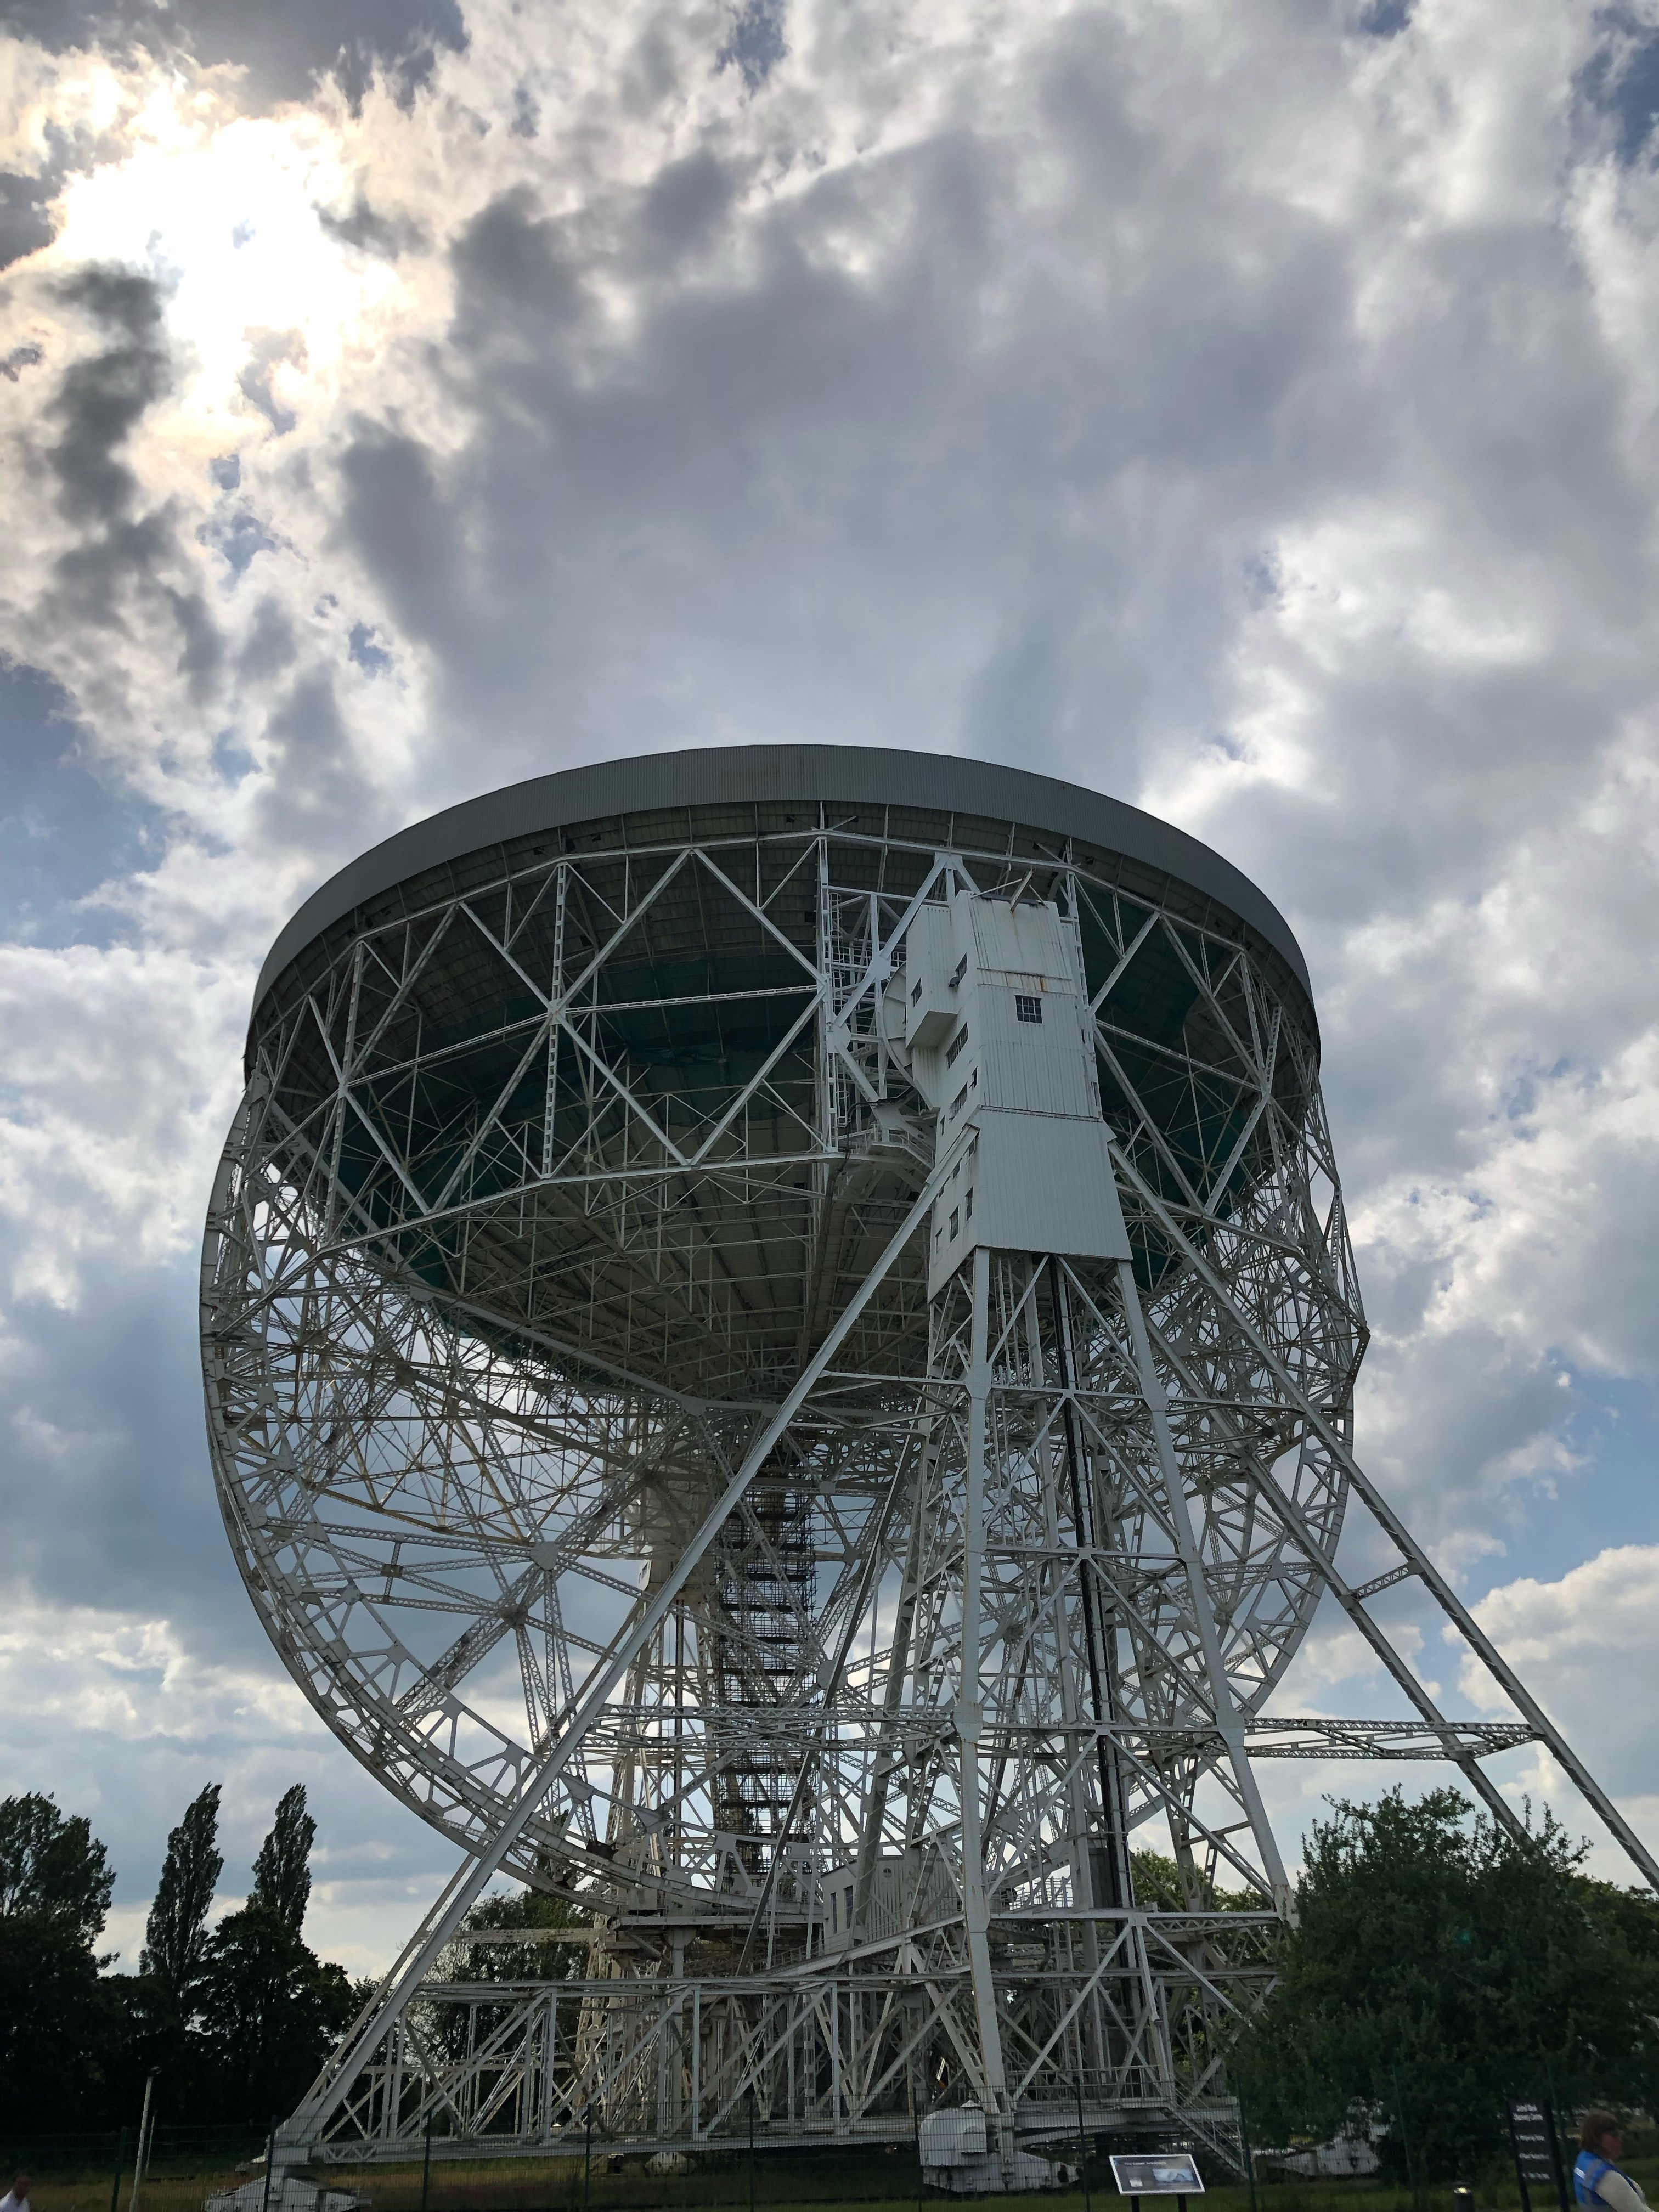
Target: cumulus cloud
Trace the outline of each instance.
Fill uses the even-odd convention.
[[[235,1592],[202,1574],[212,1508],[200,1448],[118,1391],[157,1312],[189,1340],[187,1270],[259,955],[301,896],[365,843],[434,806],[538,769],[657,747],[750,739],[863,740],[1015,760],[1119,793],[1211,839],[1287,910],[1308,951],[1376,1336],[1359,1407],[1364,1453],[1468,1590],[1592,1553],[1611,1516],[1651,1513],[1606,1449],[1607,1392],[1647,1422],[1659,1047],[1648,967],[1655,931],[1659,183],[1644,106],[1659,34],[1644,6],[1251,6],[636,5],[555,11],[378,1],[253,23],[204,0],[160,16],[114,5],[17,18],[0,122],[0,358],[7,366],[0,643],[23,781],[6,849],[22,857],[0,976],[8,1018],[10,1338],[39,1464],[107,1503],[166,1464],[155,1510],[189,1542],[155,1545],[156,1614],[204,1667],[234,1632]],[[68,1539],[31,1521],[27,1555],[58,1606],[82,1601]],[[1305,1692],[1364,1704],[1376,1686],[1316,1638]],[[55,1406],[71,1322],[92,1346],[72,1423]],[[1437,1624],[1391,1593],[1401,1635],[1433,1640]]]
[[[1604,1747],[1601,1779],[1618,1795],[1638,1791],[1650,1802],[1659,1796],[1652,1785],[1659,1767],[1659,1719],[1648,1699],[1630,1696],[1631,1684],[1650,1680],[1659,1660],[1659,1622],[1655,1620],[1654,1593],[1659,1586],[1659,1546],[1624,1545],[1608,1547],[1553,1582],[1525,1577],[1491,1591],[1475,1608],[1477,1619],[1526,1679],[1548,1685],[1545,1693],[1551,1715],[1574,1743],[1593,1741]],[[1481,1711],[1498,1711],[1498,1699],[1476,1669],[1463,1662],[1462,1687]],[[1547,1757],[1538,1760],[1539,1787],[1555,1797],[1560,1786]]]
[[[165,1617],[97,1606],[46,1607],[24,1601],[9,1607],[0,1632],[0,1736],[9,1770],[45,1772],[61,1804],[85,1812],[109,1847],[118,1885],[105,1939],[125,1972],[135,1969],[170,1826],[207,1782],[222,1783],[221,1842],[227,1864],[213,1917],[240,1907],[252,1885],[252,1863],[277,1797],[296,1780],[303,1782],[321,1831],[307,1933],[313,1944],[361,1974],[398,1948],[448,1870],[441,1847],[404,1831],[389,1842],[376,1838],[378,1788],[338,1754],[325,1729],[272,1656],[250,1638],[210,1661],[191,1650]]]
[[[0,1172],[0,1210],[12,1218],[13,1296],[72,1303],[88,1268],[116,1260],[161,1261],[199,1235],[200,1169],[222,1136],[240,1086],[234,1064],[213,1066],[213,1057],[241,1012],[244,994],[233,976],[198,961],[146,948],[76,945],[65,948],[0,947],[0,1021],[5,1030],[4,1168]]]
[[[1474,1609],[1480,1624],[1544,1702],[1550,1716],[1649,1845],[1659,1828],[1659,1729],[1648,1698],[1631,1696],[1632,1683],[1649,1681],[1659,1660],[1659,1628],[1654,1619],[1653,1592],[1659,1584],[1659,1546],[1626,1543],[1606,1547],[1554,1580],[1524,1577],[1489,1591]],[[1547,1750],[1534,1746],[1500,1762],[1505,1792],[1516,1805],[1552,1806],[1591,1847],[1587,1869],[1616,1883],[1631,1881],[1629,1863],[1583,1814],[1571,1784]],[[1462,1659],[1459,1686],[1474,1710],[1508,1717],[1500,1698],[1482,1670]]]

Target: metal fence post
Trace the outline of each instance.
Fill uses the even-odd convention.
[[[583,2194],[584,2212],[587,2212],[591,2203],[591,2174],[592,2127],[592,2102],[590,2097],[586,2108],[586,2140]]]
[[[1577,2160],[1570,2134],[1565,2139],[1561,2122],[1561,2108],[1557,2094],[1552,2063],[1547,2054],[1544,2062],[1550,2114],[1552,2139],[1556,2148],[1558,2172],[1558,2195],[1563,2212],[1566,2212],[1572,2190],[1571,2178]]]
[[[1074,2076],[1079,2130],[1079,2175],[1083,2191],[1085,2212],[1091,2212],[1091,2203],[1088,2177],[1087,2148],[1084,2122],[1084,2106],[1080,2070]]]
[[[116,2166],[112,2188],[110,2212],[118,2212],[118,2196],[121,2176],[124,2169],[127,2130],[124,2127],[120,2130]]]
[[[1391,2074],[1395,2094],[1396,2113],[1400,2126],[1407,2169],[1408,2184],[1411,2189],[1414,2204],[1420,2204],[1422,2201],[1413,2158],[1404,2109],[1403,2098],[1397,2066],[1391,2066]]]
[[[751,2082],[748,2093],[749,2143],[749,2212],[755,2212],[756,2202],[755,2140],[756,2119],[756,2103],[754,2089]]]
[[[1249,2185],[1249,2212],[1256,2212],[1256,2155],[1249,2146],[1249,2131],[1243,2116],[1243,2097],[1239,2097],[1239,2147],[1245,2155],[1245,2179]],[[1405,2121],[1401,2121],[1400,2132],[1405,2132]]]
[[[262,2203],[262,2212],[270,2212],[272,2173],[274,2166],[274,2151],[276,2119],[273,2114],[269,2124],[265,2160],[264,2180]]]
[[[147,2155],[154,2087],[156,2078],[155,2069],[152,2069],[147,2076],[135,2160],[135,2173],[128,2212],[137,2212],[140,2191]]]

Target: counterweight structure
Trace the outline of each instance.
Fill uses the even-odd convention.
[[[1263,1992],[1289,1892],[1255,1762],[1283,1755],[1448,1759],[1499,1821],[1516,1818],[1481,1762],[1525,1741],[1545,1742],[1651,1881],[1655,1865],[1352,1458],[1351,1404],[1366,1335],[1318,1084],[1318,1035],[1303,960],[1280,916],[1217,854],[1130,808],[1024,773],[888,752],[780,747],[671,756],[552,776],[451,811],[364,856],[295,916],[259,979],[241,1103],[213,1193],[203,1269],[203,1340],[213,1462],[232,1545],[275,1644],[319,1711],[392,1792],[465,1850],[463,1865],[283,2132],[289,2156],[404,2155],[430,2124],[508,2154],[586,2136],[637,2146],[901,2137],[942,2108],[983,2112],[988,2173],[1082,2128],[1148,2129],[1236,2154],[1221,2062],[1229,2018]],[[1390,1722],[1296,1719],[1267,1709],[1326,1593],[1367,1639],[1401,1694]],[[1510,1704],[1512,1720],[1453,1720],[1378,1617],[1378,1595],[1406,1580],[1426,1590]],[[563,1977],[494,1978],[462,1917],[498,1874],[568,1900]],[[1334,1562],[1346,1512],[1361,1507],[1389,1563],[1355,1588]]]

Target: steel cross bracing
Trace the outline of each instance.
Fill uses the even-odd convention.
[[[295,2143],[406,2148],[434,2109],[501,2148],[546,2143],[591,2107],[614,2141],[696,2142],[745,2128],[751,2092],[767,2140],[908,2131],[918,2103],[978,2099],[1010,2140],[1076,2118],[1163,2119],[1226,2147],[1219,2057],[1225,2021],[1267,1985],[1285,1878],[1251,1769],[1264,1756],[1449,1757],[1501,1820],[1514,1817],[1479,1762],[1522,1741],[1546,1742],[1652,1880],[1653,1863],[1352,1462],[1351,1407],[1365,1336],[1304,1001],[1242,927],[1018,831],[939,852],[823,812],[782,830],[481,858],[469,884],[356,922],[272,990],[252,1034],[246,1091],[214,1190],[203,1273],[210,1441],[231,1540],[273,1641],[323,1717],[390,1789],[471,1855],[291,2124]],[[984,1251],[929,1304],[921,1227],[952,1159],[893,1025],[891,984],[917,911],[959,889],[1052,902],[1077,925],[1130,1261]],[[496,1870],[568,1898],[594,1917],[586,1980],[471,1983],[460,1917]],[[1413,1717],[1379,1723],[1274,1717],[1265,1710],[1326,1590],[1370,1640]],[[1396,1577],[1421,1583],[1516,1709],[1514,1722],[1449,1720],[1372,1607]],[[1334,1565],[1346,1505],[1356,1489],[1400,1564],[1355,1589]],[[1152,1907],[1135,1894],[1131,1841],[1166,1849],[1182,1893]],[[1259,1909],[1216,1910],[1217,1882]]]

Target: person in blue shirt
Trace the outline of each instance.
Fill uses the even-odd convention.
[[[1638,2185],[1619,2168],[1618,2161],[1623,2154],[1622,2134],[1617,2118],[1609,2112],[1596,2110],[1585,2114],[1579,2130],[1582,2147],[1575,2163],[1573,2179],[1575,2197],[1581,2206],[1606,2208],[1606,2212],[1646,2212],[1645,2200]]]

